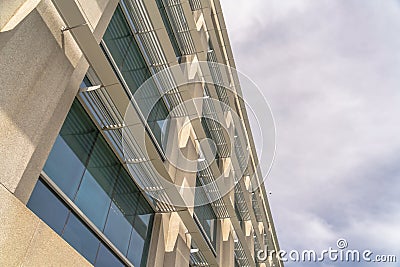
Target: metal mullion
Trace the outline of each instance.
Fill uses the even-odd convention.
[[[103,96],[108,103],[109,106],[113,112],[112,112],[115,116],[119,123],[123,124],[123,118],[116,107],[115,106],[114,102],[113,102],[108,93],[107,94],[103,88],[99,89],[102,90],[101,92]]]
[[[139,118],[143,124],[147,131],[147,132],[155,145],[159,154],[161,158],[165,160],[165,156],[153,133],[151,129],[140,110],[140,108],[137,103],[133,97],[132,93],[128,90],[126,90],[126,88],[129,88],[126,83],[121,73],[118,68],[115,68],[114,69],[117,75],[120,79],[122,86],[125,90],[126,93],[129,98],[132,105],[137,113]],[[109,57],[111,64],[115,67],[115,62],[114,62],[110,53],[105,43],[103,41],[102,43],[104,50]]]
[[[103,242],[121,261],[125,264],[129,266],[134,267],[134,266],[105,235],[102,231],[99,230],[77,206],[51,179],[43,170],[40,175],[40,176],[47,186],[49,186],[56,195],[61,198],[63,202],[79,219],[83,221],[86,226],[95,234],[100,241],[100,243]]]
[[[114,123],[115,124],[123,124],[123,120],[121,119],[121,115],[116,108],[108,93],[104,88],[100,88],[99,95],[100,99],[103,100],[106,105],[106,110],[108,114]],[[109,109],[112,112],[108,112]]]
[[[97,106],[102,112],[103,118],[105,118],[108,125],[112,125],[116,124],[115,123],[113,119],[107,110],[107,108],[104,102],[102,96],[101,98],[100,92],[96,90],[97,91],[94,91],[95,98],[94,99],[97,104]],[[107,125],[103,125],[106,126],[108,126]]]
[[[132,182],[137,186],[142,195],[146,200],[153,210],[155,210],[155,207],[152,202],[149,198],[145,191],[143,191],[139,185],[138,186],[136,181],[135,183],[135,177],[131,177],[133,176],[130,174],[129,175],[129,170],[124,163],[122,158],[120,158],[117,154],[117,157],[121,163],[123,167],[127,170],[128,174],[131,178]],[[83,102],[81,97],[79,98],[78,98],[85,108],[89,115],[95,123],[95,124],[99,130],[101,130],[101,128],[99,124],[94,120],[93,119],[93,114],[90,113],[87,109],[87,107],[84,102]],[[101,134],[106,138],[104,139],[109,140],[109,137],[105,135],[106,134],[102,131],[100,131],[100,134]],[[114,151],[115,147],[111,146]],[[108,141],[107,142],[108,144]],[[93,145],[94,147],[94,144]]]
[[[94,101],[94,96],[91,95],[95,93],[95,91],[91,91],[93,92],[84,92],[80,93],[80,96],[85,97],[86,100],[89,105],[90,103],[90,105],[95,113],[96,113],[96,117],[98,118],[98,123],[103,124],[104,124],[103,120],[103,116],[101,112],[101,111]]]

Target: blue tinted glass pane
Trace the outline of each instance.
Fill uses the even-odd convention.
[[[63,238],[83,256],[90,262],[93,263],[96,257],[97,250],[100,242],[95,236],[75,215],[71,214],[69,218],[63,234]]]
[[[139,215],[135,217],[134,224],[134,228],[132,232],[129,249],[128,251],[127,258],[136,266],[145,266],[146,262],[147,252],[144,250],[147,242],[147,246],[150,241],[148,238],[147,233],[149,229],[150,220],[152,219],[152,214],[145,214],[143,215]]]
[[[39,179],[35,187],[27,204],[27,207],[31,209],[34,213],[60,235],[65,224],[67,217],[69,211],[57,197],[42,183]]]
[[[102,188],[106,192],[111,195],[114,185],[118,176],[121,164],[105,140],[101,135],[97,140],[90,158],[87,168],[91,174]]]
[[[132,232],[130,244],[128,252],[127,257],[134,265],[135,266],[141,266],[141,261],[143,253],[144,244],[144,240],[143,239],[138,233],[135,229]]]
[[[60,134],[65,141],[79,159],[85,164],[90,153],[92,149],[99,132],[97,128],[84,109],[77,99],[75,99],[60,132]]]
[[[122,267],[125,265],[121,263],[121,262],[115,255],[110,252],[108,248],[107,248],[102,244],[101,243],[99,250],[97,258],[95,263],[94,266],[99,267],[117,267],[121,266]]]
[[[118,67],[122,66],[124,59],[126,56],[126,51],[134,39],[132,36],[131,32],[124,16],[120,6],[117,6],[112,18],[104,35],[103,39],[112,55],[115,62]]]
[[[83,170],[98,134],[97,128],[91,120],[78,100],[74,100],[74,101],[58,137],[46,163],[44,170],[64,192],[72,199],[75,194],[79,183],[83,173]]]
[[[121,169],[118,181],[116,183],[114,190],[113,197],[113,201],[119,209],[123,211],[125,216],[131,216],[129,220],[132,221],[133,216],[135,215],[138,208],[139,201],[137,199],[141,197],[141,193],[133,182],[131,177],[129,175],[125,170],[126,169]]]
[[[109,207],[111,202],[110,198],[107,194],[92,175],[87,171],[86,171],[83,178],[76,197],[75,202],[76,204],[82,211],[99,229],[103,229]]]
[[[151,217],[152,219],[152,214],[144,214],[142,215],[138,215],[138,220],[139,218],[141,222],[145,225],[146,225],[146,232],[147,232],[149,225]],[[147,233],[143,232],[143,236],[144,235]]]
[[[112,202],[104,232],[105,234],[116,247],[125,255],[128,247],[130,235],[132,228],[131,223],[126,219],[124,215],[116,205]]]
[[[52,149],[49,156],[44,168],[45,173],[52,179],[63,192],[72,199],[78,187],[81,178],[84,171],[84,165],[81,161],[71,149],[64,140],[61,136],[58,136]]]

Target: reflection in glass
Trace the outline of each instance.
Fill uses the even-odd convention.
[[[122,267],[125,265],[121,263],[121,262],[115,255],[111,253],[111,251],[102,244],[101,244],[99,249],[98,254],[96,261],[94,265],[96,267],[117,267],[121,266]]]
[[[152,227],[151,223],[153,216],[150,214],[146,214],[142,215],[139,215],[135,218],[134,223],[134,227],[132,232],[130,244],[128,252],[127,257],[135,266],[146,266],[147,261],[146,257],[141,256],[143,255],[147,255],[149,243],[150,243],[150,233],[149,229]]]
[[[111,200],[107,194],[92,175],[87,171],[86,171],[74,202],[83,212],[99,229],[103,229],[109,208]]]
[[[79,159],[68,145],[61,136],[58,136],[48,158],[44,167],[44,170],[49,177],[62,189],[65,194],[72,199],[79,185],[80,180],[84,171],[84,165]]]
[[[72,105],[67,117],[45,165],[44,170],[48,176],[52,178],[52,179],[64,193],[72,199],[76,192],[86,164],[94,143],[98,135],[98,130],[85,111],[79,101],[75,100]]]
[[[132,226],[117,206],[113,202],[108,215],[107,221],[104,232],[105,234],[110,240],[121,252],[125,254],[128,248],[129,241],[130,237],[130,233],[132,229]]]
[[[42,181],[38,180],[38,181],[35,187],[27,204],[28,209],[29,208],[40,218],[55,231],[59,234],[61,234],[65,224],[69,211],[64,205],[54,194],[49,191]]]
[[[100,243],[96,236],[74,215],[70,213],[70,216],[68,220],[62,237],[83,256],[90,262],[94,262],[99,244]]]
[[[145,266],[147,258],[147,248],[149,244],[153,210],[108,144],[77,99],[73,104],[46,164],[44,171],[91,222],[110,240],[117,249],[137,266]],[[98,266],[121,266],[120,260],[104,246],[97,235],[92,232],[85,223],[79,220],[63,201],[58,199],[55,194],[39,180],[28,204],[33,210],[79,252],[92,263]],[[99,244],[102,244],[98,252]]]

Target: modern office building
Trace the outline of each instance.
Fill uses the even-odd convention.
[[[0,6],[0,266],[284,266],[275,256],[263,262],[256,254],[267,245],[268,249],[280,251],[264,186],[252,187],[255,179],[262,180],[246,110],[244,104],[219,0],[1,0]]]

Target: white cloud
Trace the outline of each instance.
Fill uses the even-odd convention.
[[[252,78],[264,92],[272,107],[277,125],[277,158],[266,184],[272,192],[270,201],[281,246],[287,250],[296,245],[309,248],[332,245],[340,237],[348,238],[349,244],[377,248],[393,253],[393,246],[399,247],[400,228],[395,226],[399,224],[400,202],[398,195],[400,188],[400,34],[400,7],[397,1],[355,0],[320,1],[270,0],[254,1],[236,0],[223,0],[222,5],[238,69]]]

